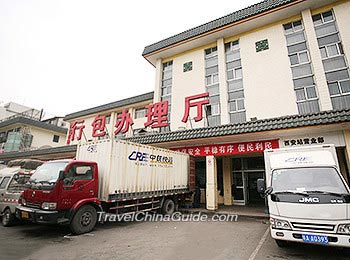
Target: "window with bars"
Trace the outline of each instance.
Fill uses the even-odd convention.
[[[323,64],[329,91],[332,103],[333,109],[342,109],[350,107],[350,88],[349,69],[343,49],[341,38],[338,31],[335,16],[332,10],[331,10],[312,16],[312,17]]]
[[[170,131],[170,123],[171,105],[171,101],[172,83],[173,63],[173,61],[169,61],[162,64],[162,76],[161,95],[161,101],[168,101],[168,121],[169,125],[165,127],[161,127],[160,130],[162,132],[166,132]]]
[[[299,114],[314,113],[320,111],[318,97],[315,84],[312,65],[305,35],[303,23],[299,20],[283,25],[287,46],[294,86],[294,88]]]
[[[243,83],[243,74],[241,62],[239,42],[238,40],[225,43],[226,65],[227,80],[228,96],[228,104],[230,119],[230,123],[238,123],[246,121],[246,115],[244,94]]]
[[[219,90],[218,59],[218,54],[217,47],[213,47],[205,50],[205,83],[207,92],[209,92],[209,99],[210,103],[206,107],[206,115],[208,126],[213,126],[220,125],[221,121],[220,116],[220,94]]]

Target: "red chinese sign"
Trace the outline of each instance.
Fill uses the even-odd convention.
[[[134,123],[131,117],[129,112],[127,112],[125,108],[124,110],[123,108],[122,113],[118,114],[116,123],[115,124],[116,129],[114,132],[115,134],[119,134],[120,132],[123,134],[127,132],[128,132],[130,125],[131,127]]]
[[[104,116],[96,116],[91,125],[93,127],[92,132],[92,137],[98,137],[105,136],[106,134],[105,128],[106,122],[106,117]]]
[[[190,96],[185,98],[185,113],[181,121],[186,123],[188,120],[190,109],[190,107],[197,107],[197,116],[194,118],[195,122],[202,120],[203,116],[203,106],[209,104],[209,100],[208,99],[204,99],[202,98],[207,98],[209,97],[209,93],[207,91],[206,93],[198,94],[199,95]],[[196,101],[192,101],[197,99],[201,99],[202,100]]]
[[[143,124],[146,127],[151,125],[152,128],[164,127],[169,125],[168,121],[168,101],[164,101],[162,102],[158,102],[147,106],[147,112],[146,117],[147,115],[147,122]]]
[[[83,132],[84,127],[85,129],[84,121],[85,123],[85,120],[81,120],[79,121],[75,121],[72,125],[71,123],[70,128],[68,132],[67,144],[70,144],[71,141],[74,141],[76,132],[78,131],[78,133],[76,139],[79,140],[81,139]]]
[[[276,138],[276,140],[272,140],[258,141],[250,142],[236,143],[226,144],[210,145],[202,146],[188,147],[171,149],[173,150],[189,154],[195,156],[211,156],[209,155],[218,156],[238,154],[246,154],[250,153],[263,152],[264,150],[273,149],[279,148],[279,142]]]
[[[162,101],[146,106],[147,111],[146,116],[146,121],[144,124],[145,127],[151,126],[153,128],[157,128],[169,126],[168,117],[169,107],[168,101]],[[185,97],[185,107],[182,122],[186,123],[189,117],[191,106],[197,109],[196,117],[194,117],[194,121],[197,122],[203,119],[203,106],[209,104],[210,102],[208,98],[210,93],[207,92],[191,96]],[[114,127],[115,127],[114,134],[124,134],[128,132],[130,127],[134,124],[133,120],[129,112],[124,108],[121,113],[118,114]],[[71,123],[70,128],[68,133],[67,144],[71,144],[71,141],[77,140],[79,141],[84,133],[85,124],[85,120],[79,120]],[[106,124],[106,116],[97,115],[91,124],[92,128],[92,137],[102,137],[107,135]]]

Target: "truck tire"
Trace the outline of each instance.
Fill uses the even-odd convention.
[[[14,222],[15,219],[13,214],[11,213],[10,209],[7,208],[3,213],[2,220],[2,225],[5,227],[11,226]]]
[[[78,209],[78,210],[74,216],[70,224],[70,228],[72,232],[73,233],[78,235],[80,234],[87,233],[93,230],[97,222],[97,214],[96,210],[93,206],[89,205],[85,205]]]
[[[275,239],[275,241],[278,246],[279,247],[283,248],[288,247],[289,243],[288,245],[288,241],[281,240]]]
[[[162,214],[165,215],[170,215],[174,213],[176,205],[175,204],[173,200],[171,199],[165,199],[165,200],[162,207]]]

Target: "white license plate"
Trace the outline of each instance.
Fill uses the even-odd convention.
[[[329,243],[328,238],[327,236],[318,235],[306,234],[302,234],[302,240],[305,242],[310,243],[323,244],[327,244]]]

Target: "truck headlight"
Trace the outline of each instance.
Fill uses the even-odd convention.
[[[47,210],[55,210],[57,206],[57,203],[55,202],[43,202],[42,205],[42,209]]]
[[[337,233],[350,235],[350,224],[341,224],[338,226]]]
[[[282,229],[291,230],[291,227],[288,221],[278,219],[274,218],[270,218],[270,223],[272,228],[278,229]]]

